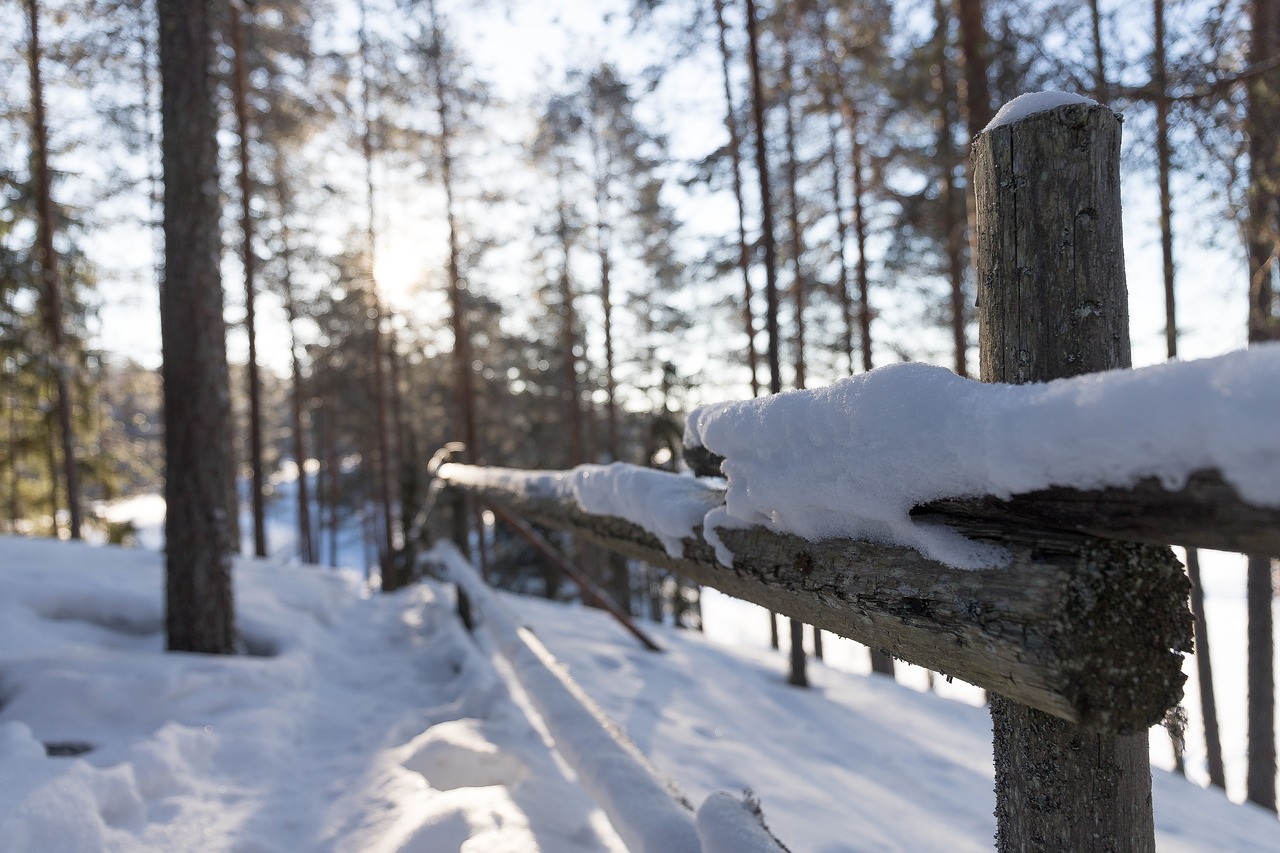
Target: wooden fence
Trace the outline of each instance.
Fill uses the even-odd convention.
[[[1214,471],[1198,471],[1181,490],[1168,490],[1152,479],[1129,489],[1079,490],[1056,488],[1004,498],[955,498],[916,507],[912,515],[1003,546],[1013,555],[1010,566],[975,571],[950,568],[905,547],[842,539],[815,542],[758,528],[715,531],[734,556],[732,569],[722,564],[697,530],[674,556],[651,532],[621,518],[588,514],[562,494],[538,492],[471,466],[445,464],[436,473],[442,482],[484,503],[636,558],[919,665],[969,681],[992,692],[998,850],[1155,851],[1147,730],[1180,700],[1182,655],[1193,646],[1188,581],[1168,544],[1280,554],[1280,510],[1249,505]],[[1119,173],[1120,119],[1104,106],[1071,103],[984,132],[974,143],[981,379],[1022,384],[1129,366],[1128,310],[1120,232]],[[715,474],[719,460],[697,447],[686,450],[694,471]]]

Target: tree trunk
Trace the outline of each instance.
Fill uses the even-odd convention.
[[[228,654],[234,651],[235,636],[231,576],[227,489],[231,480],[230,419],[222,288],[218,261],[220,253],[217,124],[210,4],[158,0],[163,139],[165,274],[161,289],[161,317],[166,458],[166,608],[167,646],[170,650]]]
[[[1089,0],[1094,66],[1093,72],[1094,80],[1092,97],[1103,105],[1109,101],[1109,91],[1106,74],[1105,55],[1101,25],[1101,15],[1099,5],[1099,0]]]
[[[845,217],[843,195],[844,178],[842,169],[836,100],[847,101],[838,89],[840,70],[833,53],[825,18],[819,14],[818,30],[825,70],[821,96],[828,123],[828,153],[831,169],[832,207],[835,218],[836,257],[838,261],[836,290],[844,331],[841,345],[848,362],[848,371],[851,376],[857,371],[854,351],[855,325],[852,295],[850,291],[847,259],[848,223]],[[842,106],[839,115],[847,115],[849,110]]]
[[[795,315],[794,386],[800,390],[806,387],[805,338],[804,318],[806,294],[806,284],[803,263],[804,241],[800,220],[799,175],[794,108],[794,59],[789,35],[783,38],[782,79],[782,94],[784,98],[786,173],[789,206],[788,213],[788,229],[792,267],[792,293]],[[789,620],[791,640],[788,683],[794,686],[807,687],[806,660],[803,644],[804,623],[793,618]],[[791,25],[788,20],[783,27]]]
[[[737,209],[738,225],[738,264],[743,284],[743,316],[747,341],[747,364],[750,376],[751,397],[759,396],[758,358],[755,340],[756,333],[752,304],[754,294],[750,276],[750,253],[746,233],[746,213],[743,188],[741,140],[733,98],[730,72],[731,66],[731,57],[727,41],[727,24],[724,14],[724,0],[714,0],[726,111],[726,127],[728,131],[732,171],[732,186]]]
[[[334,400],[331,393],[323,410],[323,438],[325,459],[324,470],[328,472],[327,489],[327,496],[329,524],[329,566],[335,568],[339,566],[339,531],[341,519],[339,502],[340,498],[341,471],[336,442],[336,426],[334,422]]]
[[[1130,366],[1127,300],[1122,254],[1119,185],[1120,122],[1108,108],[1072,105],[1033,115],[980,136],[974,152],[978,214],[979,315],[982,380],[992,382],[1035,382]],[[1155,851],[1147,734],[1116,735],[1088,732],[1020,704],[992,696],[998,828],[996,843],[1001,852],[1034,849]],[[1132,562],[1153,560],[1137,546],[1118,545],[1116,559],[1126,552]],[[1034,252],[1036,246],[1059,245],[1068,244],[1057,252]]]
[[[1153,8],[1154,16],[1153,87],[1155,94],[1157,174],[1159,194],[1162,264],[1166,313],[1165,335],[1168,359],[1177,359],[1177,336],[1172,225],[1171,175],[1172,166],[1169,133],[1169,101],[1163,0],[1154,0]]]
[[[1280,244],[1280,71],[1274,68],[1251,79],[1246,88],[1245,132],[1248,138],[1249,168],[1248,204],[1245,228],[1250,286],[1248,337],[1250,344],[1280,339],[1280,326],[1274,313],[1277,248]],[[1275,812],[1276,808],[1276,752],[1274,714],[1275,692],[1274,674],[1273,587],[1270,557],[1257,554],[1249,556],[1247,587],[1248,633],[1248,761],[1246,799]],[[1247,59],[1252,67],[1272,60],[1280,46],[1280,5],[1274,0],[1251,0],[1249,7],[1251,40]]]
[[[255,320],[255,282],[256,260],[253,245],[253,223],[251,211],[251,185],[249,143],[249,122],[246,104],[247,84],[243,15],[247,10],[238,2],[231,2],[228,7],[230,12],[230,35],[233,57],[232,96],[237,127],[241,224],[242,232],[241,258],[244,277],[245,309],[244,327],[248,344],[246,370],[248,386],[249,418],[248,438],[250,465],[250,487],[253,528],[254,555],[261,558],[267,556],[265,518],[262,435],[261,430],[261,384],[258,365]]]
[[[297,470],[297,527],[299,560],[306,565],[318,562],[311,518],[311,505],[306,462],[303,404],[304,393],[299,343],[296,332],[297,308],[292,275],[292,243],[286,217],[291,205],[282,163],[277,151],[274,171],[280,215],[279,231],[283,298],[290,338],[291,369],[290,380],[292,450]]]
[[[869,304],[869,276],[867,258],[867,229],[865,213],[866,186],[864,172],[865,155],[859,134],[857,112],[851,109],[848,113],[849,132],[852,143],[854,192],[853,202],[855,239],[858,251],[858,261],[855,269],[859,298],[859,315],[860,339],[863,371],[870,371],[873,367],[871,323],[873,313]]]
[[[798,389],[806,388],[805,341],[805,321],[806,284],[803,259],[804,237],[801,225],[799,189],[799,165],[796,147],[796,133],[794,103],[794,58],[789,38],[784,38],[783,45],[781,93],[784,100],[784,138],[785,142],[789,248],[792,270],[792,294],[795,315],[794,360],[794,386]]]
[[[1272,811],[1276,811],[1276,752],[1275,735],[1274,632],[1272,606],[1274,598],[1271,558],[1251,555],[1248,560],[1247,578],[1248,644],[1247,680],[1248,684],[1248,728],[1246,797],[1249,801]]]
[[[766,280],[766,316],[767,358],[770,375],[768,393],[775,394],[781,392],[780,353],[778,317],[779,304],[777,284],[777,263],[767,147],[763,85],[760,66],[756,6],[754,0],[746,0],[746,25],[748,37],[748,58],[752,89],[752,112],[754,127],[756,168],[759,184],[762,223],[761,242],[763,249]]]
[[[764,100],[759,54],[757,16],[754,0],[746,0],[746,28],[748,36],[748,59],[751,82],[751,106],[755,144],[755,156],[761,208],[761,231],[760,242],[763,249],[766,283],[766,358],[769,371],[769,394],[781,392],[780,352],[778,314],[777,264],[766,134]],[[779,649],[777,615],[771,611],[771,648]]]
[[[1225,791],[1226,783],[1213,682],[1209,637],[1204,606],[1204,597],[1197,549],[1187,549],[1187,570],[1192,585],[1191,604],[1195,627],[1195,652],[1200,700],[1206,746],[1206,762],[1211,784]]]
[[[809,687],[806,669],[806,656],[803,644],[804,628],[804,623],[796,618],[789,619],[790,629],[789,663],[788,684],[799,687]]]
[[[957,93],[963,120],[966,125],[971,141],[992,119],[991,93],[989,85],[988,40],[983,11],[983,0],[954,0],[954,8],[959,27],[959,49],[958,64],[960,75],[957,85]]]
[[[53,208],[48,146],[48,127],[44,100],[39,31],[39,9],[37,0],[26,0],[29,26],[29,69],[30,77],[32,150],[34,189],[37,212],[37,249],[44,292],[45,319],[51,346],[50,352],[57,393],[56,407],[61,443],[61,474],[66,487],[70,537],[75,541],[81,538],[82,513],[79,478],[72,421],[73,404],[70,387],[71,356],[66,339],[64,324],[63,289],[58,255],[54,243],[55,217]],[[54,521],[56,534],[56,499]],[[52,475],[57,478],[56,467]]]
[[[960,193],[956,185],[956,171],[958,159],[954,143],[953,92],[958,93],[951,83],[946,55],[949,21],[942,0],[935,0],[936,39],[937,55],[933,85],[937,100],[935,121],[937,161],[941,170],[943,217],[947,274],[950,285],[950,303],[955,373],[967,377],[967,348],[964,288],[965,282],[965,216],[962,211]],[[974,5],[973,0],[958,0],[959,6]]]
[[[568,428],[567,467],[572,467],[585,461],[583,426],[576,348],[578,344],[573,290],[570,266],[571,258],[571,243],[566,202],[563,196],[563,176],[559,176],[562,194],[558,207],[558,227],[562,253],[559,279],[561,307],[561,349],[563,377],[563,396],[566,408],[565,417]]]
[[[1152,82],[1155,95],[1157,174],[1159,193],[1162,263],[1166,313],[1165,329],[1167,356],[1170,360],[1176,359],[1178,334],[1176,319],[1175,284],[1173,248],[1171,184],[1172,163],[1169,134],[1169,106],[1164,9],[1164,0],[1153,0],[1154,25]],[[1105,68],[1103,64],[1097,0],[1090,0],[1094,24],[1096,56],[1095,90],[1100,93],[1105,90]],[[1220,765],[1220,747],[1209,738],[1212,695],[1210,690],[1208,703],[1202,684],[1201,705],[1204,713],[1207,749],[1210,755],[1211,781],[1214,748],[1219,750],[1218,760]],[[1192,608],[1197,620],[1197,642],[1207,639],[1207,632],[1200,629],[1203,616],[1202,592],[1197,579],[1192,582]],[[1174,736],[1175,770],[1185,777],[1185,763],[1179,738]],[[1197,645],[1197,665],[1202,674],[1210,671],[1210,662],[1204,650]],[[1194,561],[1198,567],[1198,557],[1193,549],[1188,549],[1188,567]],[[1215,713],[1213,737],[1217,738]]]
[[[368,52],[368,44],[365,0],[359,0],[358,50],[360,62],[361,104],[361,147],[365,167],[366,213],[366,234],[372,346],[369,355],[372,361],[375,404],[375,421],[376,433],[371,454],[374,458],[381,519],[375,528],[374,541],[380,566],[386,566],[394,549],[394,515],[391,486],[391,470],[387,384],[383,337],[384,313],[376,278],[376,213],[375,202],[373,128]]]

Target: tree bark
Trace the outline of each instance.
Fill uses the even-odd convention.
[[[1075,105],[1057,108],[984,133],[975,144],[981,379],[996,382],[1044,381],[1130,365],[1127,300],[1122,253],[1119,184],[1120,121],[1108,108]],[[1014,701],[992,697],[998,828],[996,840],[1000,851],[1106,849],[1155,852],[1147,732],[1118,735],[1086,732]],[[1159,548],[1115,543],[1106,561],[1147,565],[1161,558]],[[1185,591],[1170,577],[1169,586],[1182,602]]]
[[[748,59],[751,83],[751,109],[754,127],[755,155],[761,210],[761,231],[760,242],[763,250],[766,284],[766,359],[769,371],[769,394],[776,394],[781,392],[779,297],[777,283],[777,261],[766,131],[765,104],[760,63],[757,12],[754,0],[746,0],[745,5],[748,42]],[[771,646],[775,649],[779,648],[777,617],[771,612]]]
[[[32,148],[34,191],[37,210],[37,251],[44,290],[45,319],[51,346],[51,358],[57,394],[56,406],[61,446],[61,474],[66,488],[70,539],[81,539],[82,514],[79,478],[72,419],[73,403],[70,386],[71,354],[68,347],[64,322],[63,286],[58,255],[54,242],[55,223],[48,149],[48,126],[44,99],[39,30],[39,8],[37,0],[26,0],[29,29],[29,48],[28,55],[30,79]],[[55,497],[53,512],[55,536],[57,531],[57,502]],[[56,480],[56,466],[50,473]]]
[[[1195,628],[1195,654],[1197,669],[1199,693],[1206,747],[1206,763],[1211,785],[1225,791],[1226,784],[1212,673],[1210,643],[1204,606],[1204,597],[1197,549],[1187,549],[1187,572],[1192,585],[1191,604]]]
[[[251,208],[251,184],[249,142],[249,121],[246,103],[247,91],[247,63],[245,55],[244,22],[242,17],[247,11],[238,0],[232,0],[228,6],[230,13],[230,35],[233,58],[232,95],[237,128],[241,225],[242,233],[241,258],[244,277],[245,310],[244,325],[248,346],[246,369],[248,387],[250,486],[253,527],[254,555],[261,558],[267,556],[261,420],[261,384],[257,356],[255,296],[256,257],[253,246],[254,229]]]
[[[1092,97],[1100,103],[1105,104],[1109,101],[1109,90],[1106,73],[1105,55],[1101,25],[1101,15],[1099,5],[1099,0],[1089,0],[1090,16],[1094,65],[1093,73],[1094,81]]]
[[[769,370],[769,393],[774,394],[781,392],[779,310],[776,250],[765,119],[765,105],[759,55],[757,14],[755,0],[746,0],[746,26],[748,37],[748,57],[752,91],[751,103],[754,128],[756,169],[759,185],[761,212],[761,243],[763,248],[766,283],[766,315],[767,359]]]
[[[381,567],[385,568],[394,550],[394,514],[391,486],[391,464],[386,369],[383,337],[384,313],[376,277],[376,214],[375,203],[373,127],[365,0],[359,0],[358,52],[360,60],[361,104],[361,147],[365,167],[366,213],[366,234],[372,346],[369,355],[372,362],[375,405],[375,420],[376,432],[372,454],[375,460],[377,492],[382,517],[375,531],[377,558]]]
[[[956,182],[956,170],[959,159],[954,145],[953,90],[958,95],[950,80],[947,55],[949,20],[941,0],[935,0],[937,58],[933,83],[937,103],[935,120],[937,160],[941,173],[943,214],[942,219],[945,231],[945,251],[948,280],[950,284],[950,300],[954,369],[959,376],[967,376],[967,353],[965,299],[965,216],[960,209],[962,202]],[[959,0],[960,5],[971,4],[973,0]]]
[[[738,223],[738,265],[743,284],[743,315],[747,344],[747,364],[750,376],[751,397],[759,396],[758,355],[755,341],[756,331],[752,306],[754,291],[750,276],[750,253],[746,232],[746,215],[742,171],[742,144],[733,97],[730,71],[732,63],[727,40],[727,24],[724,13],[724,0],[714,0],[726,111],[726,127],[729,134],[729,146],[732,168],[732,185],[737,211]]]
[[[1275,812],[1276,808],[1276,765],[1274,661],[1274,630],[1272,608],[1274,597],[1271,557],[1251,555],[1248,560],[1247,576],[1248,646],[1247,679],[1248,684],[1247,721],[1248,738],[1247,751],[1246,800]]]
[[[220,254],[217,124],[210,4],[158,0],[163,139],[165,274],[161,289],[161,313],[166,461],[166,610],[167,644],[169,650],[227,654],[233,652],[235,639],[228,514],[231,468],[229,395],[219,258]]]
[[[279,231],[282,271],[281,283],[290,339],[291,369],[290,378],[290,403],[292,450],[297,468],[297,527],[299,560],[306,565],[318,562],[311,516],[311,500],[306,463],[304,417],[304,391],[299,343],[296,331],[298,316],[296,297],[292,275],[292,257],[293,249],[290,230],[286,218],[292,203],[287,187],[281,155],[277,150],[274,164],[275,180],[280,219]]]
[[[799,188],[799,166],[796,143],[797,135],[794,102],[794,60],[790,37],[785,37],[783,43],[781,94],[784,100],[784,135],[786,160],[785,171],[787,188],[789,249],[792,271],[791,285],[795,316],[794,357],[794,386],[799,389],[806,388],[805,339],[805,308],[807,284],[804,267],[804,236],[801,224]],[[783,27],[789,27],[791,22],[785,21]]]
[[[1168,78],[1163,0],[1153,0],[1154,33],[1153,68],[1153,87],[1155,91],[1157,173],[1159,194],[1162,265],[1166,313],[1165,332],[1168,359],[1177,359],[1177,337],[1174,264],[1173,251],[1171,182],[1172,162],[1169,121]]]
[[[854,204],[854,231],[858,254],[856,277],[859,296],[859,312],[860,340],[863,372],[873,368],[871,324],[873,313],[869,304],[869,276],[867,258],[867,230],[865,210],[866,189],[864,173],[864,151],[859,134],[857,112],[850,110],[848,119],[853,158]]]
[[[1277,257],[1280,246],[1280,68],[1273,68],[1247,82],[1245,126],[1249,153],[1247,204],[1245,229],[1250,287],[1248,338],[1250,345],[1280,339],[1280,325],[1275,314],[1275,286]],[[1276,810],[1276,773],[1274,647],[1272,561],[1265,551],[1251,553],[1248,562],[1247,589],[1248,634],[1248,731],[1246,799],[1267,809]],[[1248,58],[1253,67],[1273,59],[1280,46],[1280,4],[1273,0],[1250,0],[1249,9],[1251,36]]]

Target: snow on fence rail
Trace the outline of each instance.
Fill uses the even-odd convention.
[[[758,813],[741,799],[725,792],[712,794],[696,812],[671,781],[663,779],[617,724],[610,720],[529,630],[518,625],[454,545],[440,542],[424,559],[437,565],[444,576],[456,583],[470,604],[472,617],[480,629],[486,631],[508,663],[545,725],[558,750],[608,817],[629,850],[638,853],[780,853],[783,849],[765,828]]]
[[[445,463],[435,472],[442,482],[479,500],[687,576],[696,581],[992,691],[999,851],[1035,849],[1155,851],[1146,733],[1182,696],[1181,655],[1192,648],[1189,585],[1168,544],[1280,554],[1280,446],[1271,427],[1280,416],[1280,350],[1270,349],[1207,362],[1082,377],[1130,366],[1127,301],[1120,234],[1119,117],[1103,106],[1074,99],[1031,98],[1014,120],[989,127],[974,142],[981,379],[1007,385],[979,390],[927,367],[896,366],[823,391],[709,409],[693,415],[685,453],[695,471],[728,477],[712,483],[636,469],[587,467],[570,472],[516,472]]]

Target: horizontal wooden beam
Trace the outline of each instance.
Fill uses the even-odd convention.
[[[1010,498],[980,497],[947,498],[918,506],[911,512],[914,519],[948,525],[967,535],[991,536],[1025,527],[1067,531],[1116,540],[1280,556],[1280,507],[1261,507],[1245,502],[1217,471],[1199,471],[1192,474],[1180,489],[1167,489],[1155,477],[1142,480],[1132,487],[1089,490],[1054,488],[1015,495]],[[721,458],[702,447],[684,447],[685,459],[699,476],[721,476]]]
[[[1056,488],[1016,495],[1007,500],[988,497],[940,500],[916,508],[911,515],[919,520],[931,520],[964,530],[968,528],[1012,528],[1027,525],[1078,532],[1110,539],[1229,551],[1280,555],[1280,508],[1260,507],[1245,502],[1216,471],[1195,472],[1181,489],[1168,490],[1155,478],[1144,479],[1132,488],[1085,491]]]
[[[1167,547],[1130,545],[1021,523],[1012,529],[986,518],[948,520],[949,524],[981,539],[1000,542],[1012,553],[1012,564],[999,570],[958,570],[925,558],[911,548],[844,539],[814,542],[760,528],[715,531],[734,556],[732,569],[721,564],[699,531],[682,540],[680,556],[672,556],[651,532],[619,517],[586,514],[564,491],[528,489],[513,471],[509,477],[469,476],[468,466],[448,465],[438,475],[480,499],[501,506],[535,523],[568,531],[587,540],[679,573],[690,579],[992,691],[1091,729],[1119,733],[1138,731],[1158,722],[1181,697],[1181,654],[1191,648],[1191,618],[1186,605],[1189,583]]]

